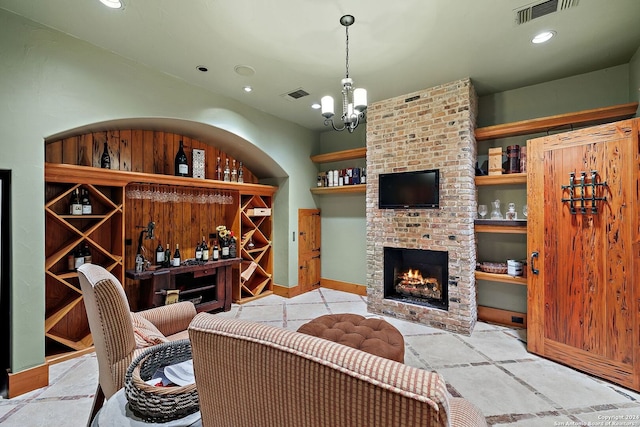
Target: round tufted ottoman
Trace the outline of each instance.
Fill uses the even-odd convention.
[[[322,338],[392,360],[404,363],[404,354],[405,350],[403,336],[397,329],[384,320],[375,318],[366,318],[357,314],[332,314],[319,317],[301,326],[298,332]]]

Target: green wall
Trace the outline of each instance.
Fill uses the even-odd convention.
[[[366,286],[366,224],[365,193],[315,196],[321,212],[321,278],[358,284]],[[334,152],[366,146],[366,124],[361,124],[353,133],[332,131],[323,132],[320,137],[320,147],[322,153]],[[322,171],[352,167],[363,167],[367,164],[365,159],[356,159],[316,165],[318,171]]]
[[[629,63],[629,102],[635,102],[640,101],[640,46]],[[636,112],[636,117],[640,117],[640,112]]]
[[[167,118],[198,123],[214,129],[225,129],[248,147],[260,149],[286,172],[283,176],[274,176],[266,182],[281,186],[275,203],[274,262],[275,283],[285,286],[297,285],[297,243],[292,241],[291,234],[297,230],[297,209],[302,208],[315,208],[316,204],[308,189],[316,180],[315,166],[308,157],[318,149],[319,137],[317,133],[250,108],[236,101],[203,90],[81,41],[4,11],[0,10],[0,144],[3,153],[0,157],[0,169],[12,170],[12,273],[13,281],[11,290],[12,320],[11,364],[14,373],[44,362],[44,141],[47,137],[79,127],[112,120],[138,118]]]

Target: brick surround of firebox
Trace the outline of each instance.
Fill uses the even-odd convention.
[[[476,143],[474,133],[477,110],[477,97],[471,81],[467,78],[372,104],[367,111],[367,174],[366,207],[367,229],[367,297],[369,311],[396,317],[463,334],[471,334],[477,318],[476,290],[474,272],[476,263],[474,221],[477,202],[475,184]],[[424,249],[449,252],[449,310],[444,310],[386,299],[383,295],[383,269],[384,247]],[[440,169],[440,209],[378,209],[378,174],[383,173]]]

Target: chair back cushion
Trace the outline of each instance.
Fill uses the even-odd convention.
[[[124,386],[124,374],[132,359],[132,354],[136,346],[128,301],[121,284],[115,276],[102,267],[94,264],[85,264],[78,268],[79,279],[90,328],[93,339],[99,367],[99,379],[100,385],[107,399]]]
[[[257,323],[224,318],[201,312],[194,319],[189,328],[197,387],[199,392],[203,425],[210,426],[373,426],[447,426],[449,422],[448,394],[444,380],[439,374],[415,368],[316,337]]]

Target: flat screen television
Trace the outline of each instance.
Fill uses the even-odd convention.
[[[394,173],[379,174],[379,209],[404,209],[408,208],[431,209],[439,208],[439,169]]]

